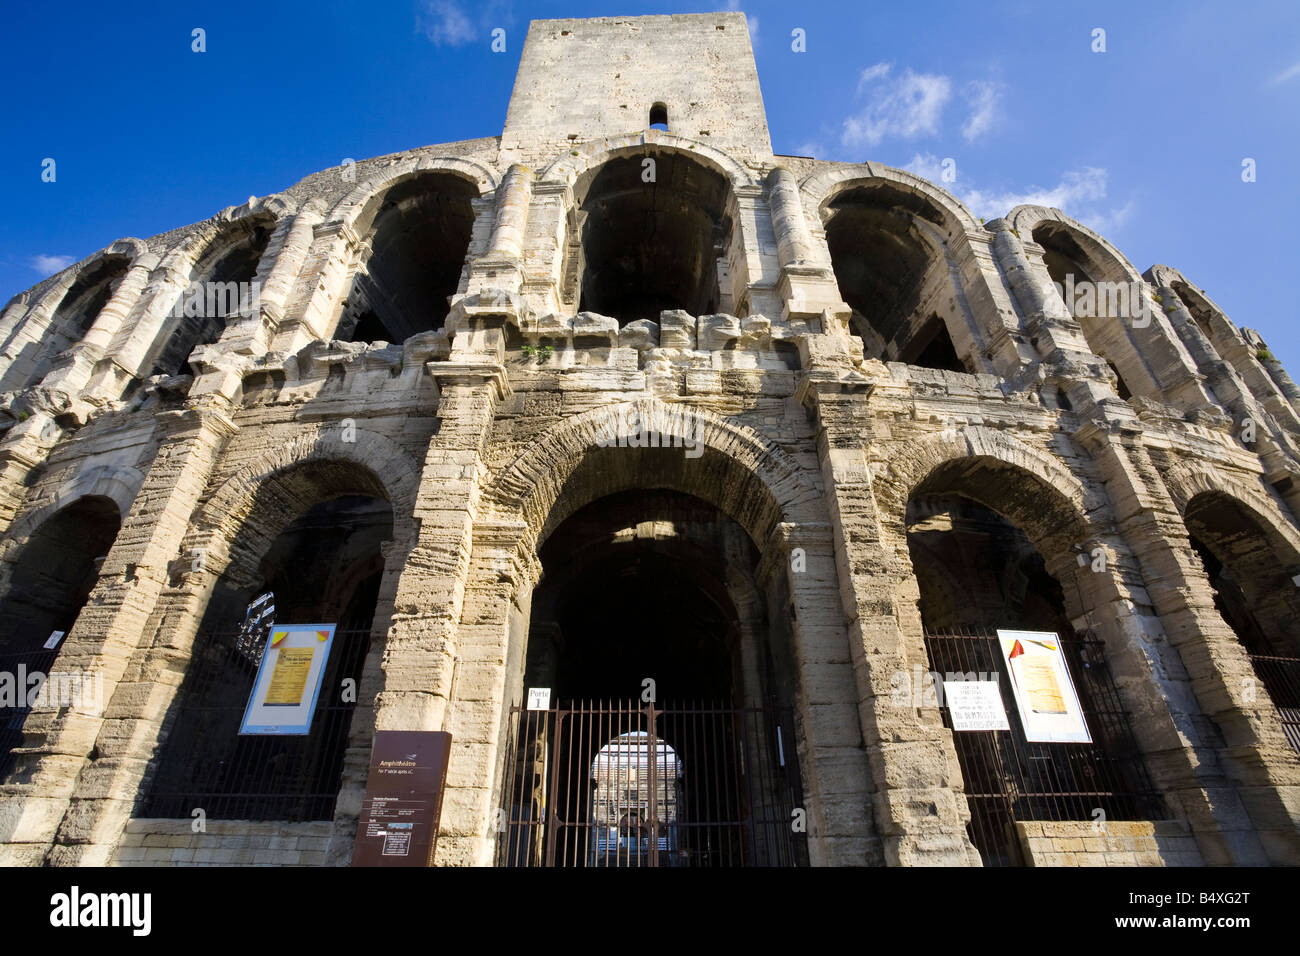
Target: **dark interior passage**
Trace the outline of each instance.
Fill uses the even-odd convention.
[[[107,497],[89,496],[80,499],[44,521],[15,556],[8,589],[0,603],[0,653],[22,653],[40,648],[54,630],[69,632],[98,578],[99,564],[111,547],[120,526],[120,515],[117,505]]]
[[[461,178],[446,174],[430,173],[414,177],[389,189],[379,201],[366,235],[371,251],[354,278],[335,337],[344,341],[401,343],[413,335],[441,328],[450,309],[450,299],[456,293],[466,261],[474,220],[472,200],[478,197],[476,188]]]
[[[580,282],[578,309],[613,316],[622,324],[641,319],[658,321],[661,310],[682,309],[693,315],[712,314],[720,308],[719,261],[725,262],[730,241],[731,224],[727,211],[729,184],[724,177],[685,156],[666,150],[611,160],[581,180],[574,190],[579,207],[577,229],[581,245],[570,245],[568,253],[572,261],[565,274]]]

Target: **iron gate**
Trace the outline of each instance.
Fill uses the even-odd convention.
[[[925,640],[936,685],[949,673],[957,680],[971,673],[997,674],[1010,731],[965,731],[952,733],[972,817],[967,829],[986,866],[1023,865],[1015,821],[1159,820],[1166,816],[1161,797],[1149,777],[1105,658],[1103,642],[1091,636],[1061,636],[1060,643],[1093,741],[1089,744],[1028,742],[1024,737],[996,632],[927,633]],[[946,726],[952,726],[947,706],[939,706]]]
[[[512,707],[503,793],[506,806],[499,811],[497,861],[502,866],[678,866],[806,866],[808,850],[790,710],[773,706],[735,709],[722,704],[656,705],[630,701],[581,701],[536,711]]]

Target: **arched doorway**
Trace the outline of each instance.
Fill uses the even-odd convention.
[[[938,707],[953,736],[971,815],[968,833],[987,867],[1026,863],[1016,824],[1033,821],[1153,820],[1166,816],[1162,800],[1145,765],[1099,635],[1075,626],[1084,605],[1083,586],[1076,575],[1092,573],[1093,556],[1078,544],[1089,539],[1081,519],[1043,483],[1019,469],[993,459],[979,457],[942,463],[913,489],[906,508],[907,544],[918,588],[918,600],[930,671],[909,676],[912,704]],[[1029,731],[1017,710],[1016,679],[1002,638],[1009,632],[1026,632],[1060,659],[1079,704],[1090,741],[1053,743]],[[952,683],[970,681],[997,684],[1006,729],[953,729]]]
[[[173,708],[164,724],[162,744],[140,816],[189,818],[197,807],[207,818],[292,821],[332,819],[351,736],[352,722],[368,653],[384,564],[382,548],[393,536],[393,513],[381,481],[369,470],[345,461],[314,461],[286,469],[264,479],[232,545],[232,558],[211,596]],[[240,736],[239,729],[266,642],[266,629],[251,633],[241,625],[252,601],[269,593],[276,624],[337,624],[309,734],[297,736]]]
[[[1227,493],[1207,490],[1190,498],[1183,513],[1191,544],[1203,564],[1214,592],[1214,605],[1249,655],[1256,676],[1277,709],[1289,745],[1300,753],[1300,601],[1297,597],[1296,575],[1300,572],[1300,555],[1284,561],[1281,544],[1247,507]]]
[[[18,675],[48,675],[62,645],[62,636],[72,629],[98,578],[99,566],[112,545],[120,526],[120,513],[116,502],[104,496],[85,496],[60,510],[42,522],[11,560],[7,591],[0,603],[0,672],[14,680],[11,694],[0,695],[0,781],[13,769],[12,749],[21,743],[23,726],[30,709],[27,680],[18,681]]]
[[[770,567],[760,570],[761,554],[743,527],[709,501],[655,484],[682,462],[682,449],[608,449],[593,452],[566,484],[575,490],[606,469],[641,475],[647,487],[605,494],[567,514],[547,536],[539,552],[544,575],[533,595],[522,690],[548,689],[550,701],[542,708],[514,707],[506,759],[505,827],[497,843],[501,865],[634,866],[795,865],[806,861],[804,838],[791,816],[802,804],[793,715],[795,686],[789,634],[789,596]]]

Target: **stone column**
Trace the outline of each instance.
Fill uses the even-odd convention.
[[[777,166],[767,178],[769,202],[781,266],[804,265],[814,262],[812,238],[805,219],[798,185],[793,175],[787,168]]]
[[[302,206],[293,217],[282,221],[269,241],[262,258],[272,264],[258,295],[259,307],[255,315],[242,315],[238,321],[229,325],[221,338],[220,347],[242,354],[257,355],[265,353],[279,330],[300,271],[306,261],[314,238],[315,229],[324,214],[324,202],[317,197]]]
[[[818,448],[830,512],[843,611],[850,623],[850,649],[857,681],[861,730],[877,789],[873,795],[875,826],[883,845],[885,861],[891,865],[980,865],[980,858],[965,829],[971,815],[962,796],[963,783],[952,739],[936,709],[897,704],[897,674],[910,674],[916,665],[929,670],[919,614],[900,606],[897,595],[910,575],[910,564],[885,537],[869,477],[864,447],[870,443],[874,424],[866,395],[843,393],[835,381],[819,387],[810,387],[805,394],[813,401],[819,423]]]
[[[489,258],[518,260],[522,255],[532,191],[533,173],[523,165],[515,164],[510,167],[498,189],[498,196],[495,219],[488,254]]]
[[[59,671],[92,673],[102,680],[105,711],[83,708],[37,710],[29,716],[24,736],[37,742],[21,759],[15,782],[0,789],[0,863],[48,861],[55,864],[104,865],[130,814],[147,760],[126,750],[140,719],[160,721],[170,695],[160,698],[157,687],[142,674],[127,678],[128,665],[149,633],[147,623],[169,579],[168,563],[177,555],[191,517],[224,445],[235,429],[223,407],[212,407],[159,414],[160,445],[149,471],[100,570],[99,581],[65,641],[58,660]]]

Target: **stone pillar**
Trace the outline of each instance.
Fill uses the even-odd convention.
[[[220,344],[223,348],[245,355],[259,355],[266,352],[279,330],[300,271],[307,259],[315,234],[324,212],[324,202],[316,197],[302,206],[293,217],[282,220],[269,241],[262,259],[273,262],[259,293],[258,314],[241,316],[237,323],[230,324],[222,336]]]
[[[157,267],[149,275],[148,283],[125,318],[118,324],[103,356],[97,363],[84,390],[86,398],[93,402],[118,400],[132,379],[146,373],[145,362],[153,350],[158,337],[166,327],[172,310],[189,285],[190,276],[165,264]]]
[[[919,614],[899,605],[898,594],[910,574],[910,562],[885,537],[867,469],[864,446],[870,443],[874,425],[866,395],[842,392],[838,383],[829,382],[804,392],[814,403],[819,424],[818,447],[830,512],[843,611],[849,621],[850,647],[857,684],[861,729],[876,786],[873,798],[876,829],[883,844],[885,862],[891,865],[980,865],[980,858],[965,829],[971,816],[962,795],[963,783],[952,739],[936,709],[897,704],[897,674],[910,674],[915,666],[929,670]]]
[[[856,643],[856,633],[845,625],[839,543],[833,525],[801,523],[778,523],[764,550],[756,576],[767,596],[787,594],[789,604],[781,608],[772,601],[769,628],[788,627],[789,648],[795,669],[795,728],[806,819],[810,864],[817,866],[849,866],[880,865],[889,859],[878,823],[873,818],[873,802],[879,807],[880,794],[872,777],[876,764],[870,746],[864,746],[859,683],[854,674],[860,663],[855,649],[846,640]],[[778,625],[776,614],[788,617]]]
[[[436,861],[437,865],[490,865],[495,844],[511,704],[521,703],[532,589],[542,573],[534,536],[525,522],[477,522],[473,530],[472,556],[466,575],[461,617],[455,637],[456,660],[454,682],[442,728],[452,733],[452,747]]]
[[[767,178],[769,204],[771,209],[773,227],[777,243],[780,263],[782,267],[811,264],[814,260],[812,238],[805,219],[798,185],[793,175],[787,168],[777,166]]]
[[[518,260],[522,256],[524,240],[532,194],[533,173],[522,165],[514,164],[507,172],[500,186],[489,250],[487,254],[488,258]]]
[[[147,760],[126,750],[142,719],[160,722],[170,697],[144,675],[127,676],[132,657],[150,636],[147,623],[169,579],[168,563],[177,555],[189,522],[219,456],[234,428],[223,407],[160,413],[160,447],[101,569],[97,584],[57,658],[60,671],[92,673],[103,679],[105,711],[83,708],[36,710],[29,716],[24,736],[41,741],[24,754],[12,783],[0,789],[0,862],[37,862],[47,857],[52,864],[104,865],[131,812]]]
[[[783,167],[776,167],[767,177],[767,198],[774,241],[777,249],[777,261],[772,264],[779,273],[778,294],[781,300],[782,318],[788,321],[813,321],[815,332],[831,331],[822,327],[821,316],[828,309],[846,325],[851,311],[842,300],[833,272],[818,260],[818,247],[806,220],[799,186],[792,173]],[[763,277],[761,272],[747,278],[752,285]],[[753,310],[762,312],[762,304],[756,300]]]
[[[370,247],[347,223],[332,221],[313,225],[311,246],[300,268],[297,282],[282,304],[283,311],[277,331],[271,341],[270,350],[288,353],[296,352],[309,342],[330,337],[356,270],[369,255]]]

